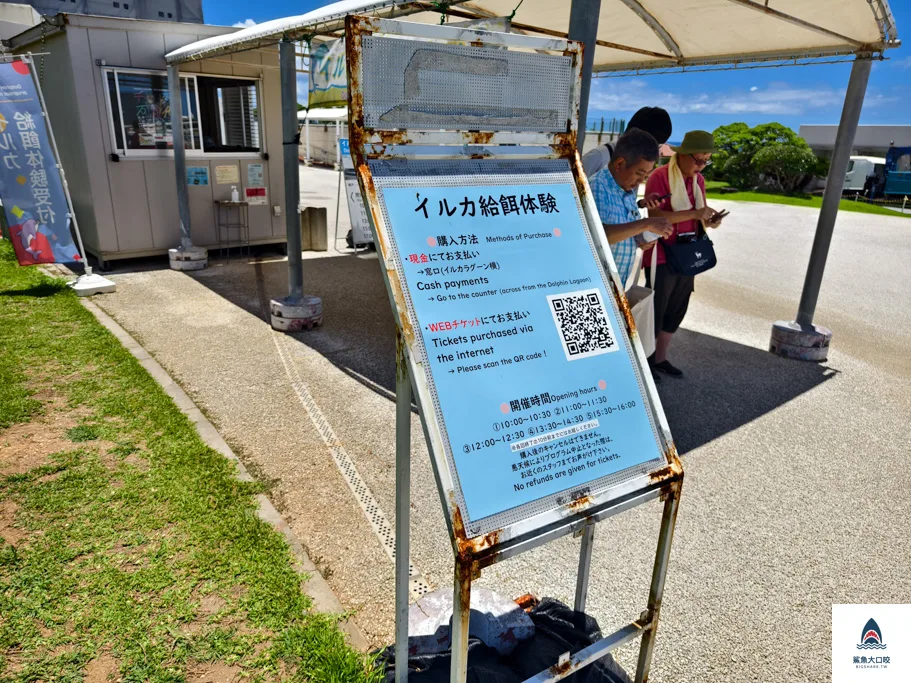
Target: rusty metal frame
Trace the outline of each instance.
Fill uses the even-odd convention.
[[[638,335],[576,147],[583,48],[579,42],[403,22],[373,17],[349,16],[345,24],[349,94],[349,141],[380,257],[383,273],[399,332],[397,372],[401,380],[397,401],[403,404],[413,389],[453,545],[454,557],[454,618],[452,624],[452,682],[461,683],[465,681],[471,583],[485,567],[560,537],[581,532],[586,538],[580,557],[576,604],[585,607],[594,523],[653,499],[665,501],[648,607],[636,620],[574,656],[565,658],[529,681],[557,681],[592,662],[639,635],[643,636],[636,681],[647,680],[683,475],[682,469]],[[490,532],[472,536],[466,528],[446,459],[443,435],[432,405],[429,370],[415,351],[416,337],[388,226],[385,221],[370,163],[382,159],[428,158],[437,159],[513,158],[531,154],[533,158],[563,159],[568,162],[586,222],[632,345],[631,360],[639,367],[664,459],[663,466],[602,491],[580,497],[552,510]],[[481,48],[493,47],[556,52],[573,58],[572,114],[563,132],[540,132],[377,129],[365,127],[362,75],[362,38],[376,34]],[[405,509],[411,494],[406,478],[410,453],[397,447],[397,495],[397,509]],[[396,594],[397,648],[403,652],[407,642],[407,614],[408,592],[406,586]],[[396,683],[405,683],[408,669],[402,661],[396,668]],[[409,541],[397,538],[397,548],[404,551]],[[403,434],[396,446],[408,443]],[[409,533],[403,523],[401,533]]]

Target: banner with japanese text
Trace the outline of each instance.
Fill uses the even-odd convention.
[[[0,64],[0,195],[18,262],[23,265],[77,261],[81,258],[71,235],[69,212],[61,178],[54,155],[40,101],[28,63],[18,60]]]
[[[348,93],[344,39],[338,39],[333,41],[323,42],[313,42],[310,57],[310,66],[308,108],[321,107],[336,107],[347,106]]]

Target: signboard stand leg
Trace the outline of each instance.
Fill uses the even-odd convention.
[[[589,579],[595,524],[590,522],[585,527],[582,533],[582,539],[580,553],[574,604],[574,609],[579,612],[585,612]]]
[[[412,391],[405,352],[405,343],[399,331],[397,336],[396,413],[396,513],[395,521],[396,531],[395,564],[395,683],[407,683],[408,675],[409,602],[410,550],[410,484],[411,416]]]
[[[680,489],[680,482],[675,482],[665,502],[662,518],[648,603],[647,614],[649,626],[642,636],[635,683],[643,683],[648,680],[660,610],[679,503]]]
[[[473,561],[456,557],[454,579],[453,612],[451,622],[451,664],[450,683],[465,683],[467,676],[469,627],[470,615],[470,601]]]

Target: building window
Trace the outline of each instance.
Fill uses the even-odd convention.
[[[200,118],[203,136],[203,151],[215,153],[260,152],[260,131],[256,82],[237,80],[238,79],[198,76],[196,80],[199,92]]]
[[[113,2],[113,7],[116,8],[120,8],[120,3],[118,2]]]
[[[160,18],[163,18],[165,15],[163,11],[159,11],[158,14]]]
[[[167,16],[169,19],[172,18],[172,14],[173,13],[169,12],[168,11]]]
[[[187,75],[181,77],[182,130],[186,149],[190,151],[220,154],[256,153],[261,152],[261,142],[257,82],[249,79]],[[170,97],[166,73],[117,69],[106,71],[111,122],[115,148],[127,154],[173,149]]]

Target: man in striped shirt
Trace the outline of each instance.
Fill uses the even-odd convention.
[[[658,142],[650,134],[638,129],[630,129],[617,140],[607,172],[598,173],[591,181],[592,192],[614,259],[621,282],[626,285],[634,264],[637,246],[636,237],[645,232],[650,232],[660,237],[668,237],[673,231],[671,223],[665,218],[654,217],[642,218],[637,203],[637,188],[649,176],[659,156]],[[646,207],[657,208],[661,203],[656,197],[646,197]]]

